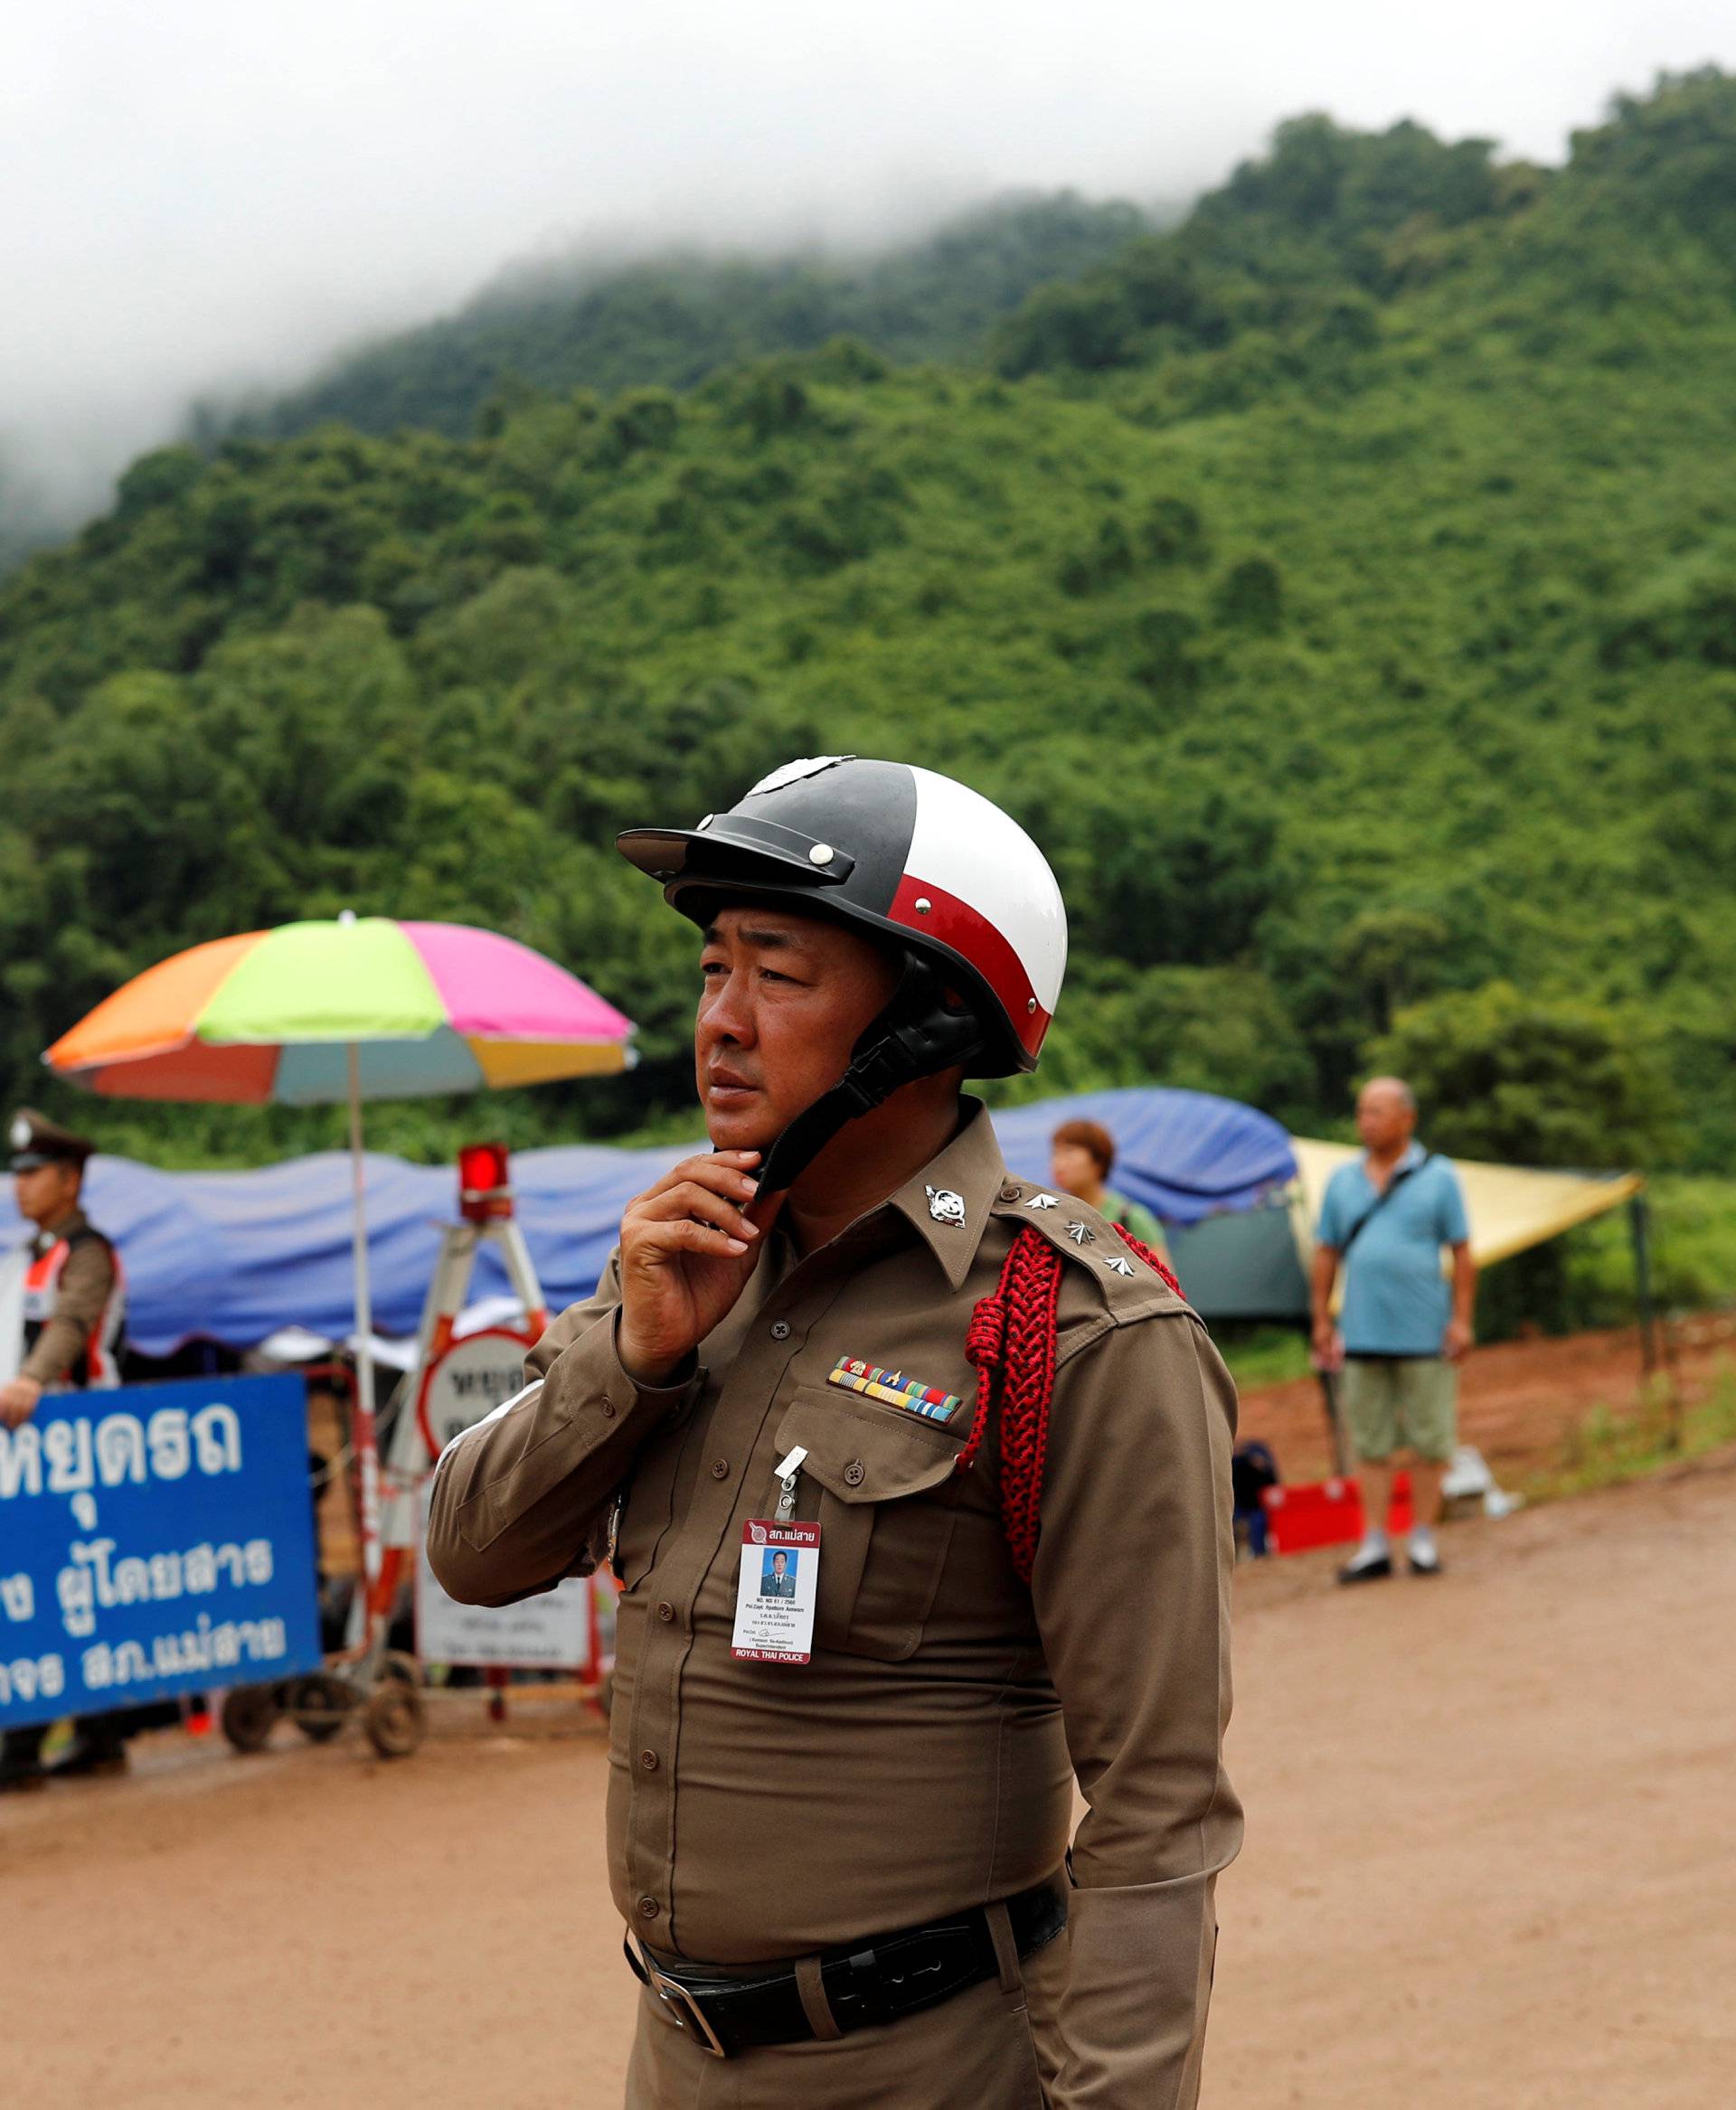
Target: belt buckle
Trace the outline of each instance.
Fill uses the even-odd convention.
[[[668,2010],[675,2026],[692,2031],[703,2050],[722,2059],[729,2056],[692,1992],[659,1970],[640,1944],[639,1954],[651,1988]]]

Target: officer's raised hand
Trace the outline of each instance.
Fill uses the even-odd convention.
[[[620,1257],[622,1300],[618,1342],[623,1366],[637,1381],[655,1385],[664,1382],[734,1305],[755,1265],[760,1229],[748,1212],[758,1192],[752,1174],[760,1159],[758,1151],[734,1150],[698,1155],[684,1160],[627,1208],[621,1227]]]

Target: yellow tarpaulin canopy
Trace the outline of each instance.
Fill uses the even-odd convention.
[[[1487,1266],[1542,1242],[1620,1205],[1645,1187],[1643,1176],[1633,1173],[1591,1175],[1528,1169],[1460,1159],[1449,1160],[1459,1179],[1470,1220],[1472,1252],[1479,1266]],[[1339,1166],[1360,1155],[1357,1146],[1292,1136],[1310,1244],[1327,1181]]]

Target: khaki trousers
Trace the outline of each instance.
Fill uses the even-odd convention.
[[[838,2039],[757,2049],[726,2060],[707,2054],[672,2020],[652,1992],[641,1988],[637,2029],[627,2080],[625,2110],[1046,2110],[1061,2058],[1057,2012],[1066,1970],[1067,1936],[1064,1932],[996,1981],[992,1978],[929,2010]]]

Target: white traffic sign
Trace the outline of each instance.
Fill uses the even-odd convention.
[[[565,1670],[593,1678],[601,1675],[599,1624],[602,1604],[593,1612],[593,1593],[609,1587],[598,1578],[566,1579],[553,1590],[505,1607],[467,1606],[449,1598],[431,1572],[426,1552],[428,1486],[422,1490],[422,1529],[419,1536],[416,1594],[417,1651],[423,1661],[451,1665]]]
[[[523,1334],[500,1327],[473,1333],[453,1342],[424,1371],[418,1389],[416,1412],[430,1464],[452,1437],[472,1427],[524,1387],[524,1359],[533,1341]]]

